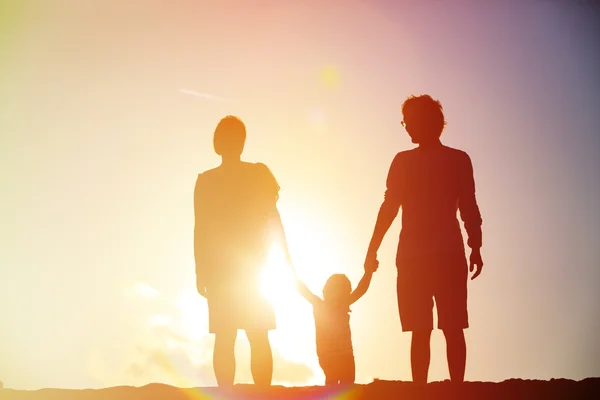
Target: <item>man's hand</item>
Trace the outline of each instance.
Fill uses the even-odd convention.
[[[367,254],[367,256],[365,260],[364,267],[365,272],[375,272],[378,268],[379,263],[377,259],[377,254]]]
[[[483,263],[479,247],[475,249],[472,249],[472,251],[470,257],[470,262],[469,271],[472,272],[475,270],[475,273],[472,275],[471,280],[477,278],[480,274],[482,270],[484,264]]]

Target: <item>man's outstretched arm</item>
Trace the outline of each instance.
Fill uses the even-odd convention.
[[[479,208],[476,199],[474,177],[472,163],[470,158],[466,153],[463,162],[463,172],[461,175],[458,205],[461,217],[464,223],[468,238],[467,244],[472,250],[470,258],[470,271],[473,272],[476,266],[477,268],[471,279],[475,279],[481,272],[483,265],[480,250],[482,243],[482,220]]]
[[[373,234],[368,248],[367,255],[376,257],[377,252],[386,234],[399,211],[399,206],[385,200],[381,206],[378,214]]]
[[[367,255],[365,262],[365,270],[372,270],[374,265],[377,261],[377,253],[385,235],[389,229],[392,223],[398,214],[401,203],[401,183],[400,178],[401,174],[400,153],[394,159],[390,167],[386,183],[386,190],[384,200],[379,211],[370,243],[368,248]]]

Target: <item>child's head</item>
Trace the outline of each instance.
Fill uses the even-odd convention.
[[[324,286],[323,291],[323,297],[324,301],[329,302],[336,302],[343,301],[349,297],[352,291],[351,283],[347,276],[343,274],[334,274],[327,280]]]

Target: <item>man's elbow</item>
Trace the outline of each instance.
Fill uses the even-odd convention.
[[[400,205],[398,202],[392,201],[388,199],[385,199],[380,208],[380,215],[385,218],[387,218],[394,219],[397,215],[399,211]]]
[[[467,224],[472,226],[475,227],[481,227],[483,221],[480,212],[478,208],[475,209],[471,211],[468,215],[468,220]]]
[[[482,221],[480,211],[477,202],[473,196],[470,198],[464,198],[460,200],[459,205],[459,210],[462,218],[464,222],[469,224],[480,225]]]

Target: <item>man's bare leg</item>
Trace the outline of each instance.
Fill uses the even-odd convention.
[[[423,384],[427,383],[429,365],[430,363],[430,344],[431,330],[424,331],[413,331],[411,341],[411,365],[413,381],[414,383]]]
[[[466,344],[463,329],[457,329],[455,330],[443,330],[446,340],[447,358],[451,382],[462,383],[464,380],[466,361]]]
[[[340,380],[336,377],[328,376],[326,374],[325,384],[326,386],[337,385],[338,385],[339,381]]]
[[[245,331],[251,347],[251,371],[255,385],[265,387],[267,387],[271,385],[273,371],[273,357],[267,330],[262,331]]]
[[[213,366],[218,386],[221,387],[229,387],[233,386],[234,382],[236,368],[235,353],[235,345],[237,334],[237,330],[227,331],[219,332],[215,334],[215,340],[213,356]]]
[[[355,375],[356,375],[354,358],[353,357],[350,359],[345,361],[343,366],[339,366],[342,367],[340,378],[340,384],[347,385],[351,385],[355,383]]]

